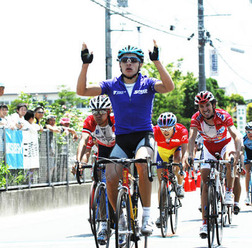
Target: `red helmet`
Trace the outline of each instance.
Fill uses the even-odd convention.
[[[206,103],[210,101],[215,100],[214,96],[213,95],[210,91],[202,91],[198,93],[195,97],[195,102],[194,100],[195,105],[202,104]]]

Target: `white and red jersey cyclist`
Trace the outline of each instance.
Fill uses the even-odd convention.
[[[191,126],[189,127],[195,127],[197,128],[199,133],[202,137],[204,140],[204,145],[210,153],[211,153],[214,157],[216,152],[219,152],[222,156],[221,151],[223,154],[222,148],[226,145],[232,140],[228,131],[228,127],[233,126],[233,122],[232,118],[228,112],[222,109],[215,109],[214,118],[213,116],[214,126],[211,126],[206,123],[202,115],[199,111],[195,113],[192,117],[191,122]],[[214,142],[214,146],[212,145]],[[205,159],[207,159],[206,156]]]
[[[98,125],[93,116],[94,115],[89,115],[85,120],[83,125],[83,129],[82,132],[90,134],[89,143],[92,142],[92,136],[95,137],[98,144],[104,146],[109,147],[113,147],[115,144],[115,136],[114,132],[115,128],[114,126],[115,122],[114,116],[112,115],[110,115],[110,117],[111,123],[108,123],[106,126],[102,127]]]

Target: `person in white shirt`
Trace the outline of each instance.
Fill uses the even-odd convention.
[[[20,130],[24,127],[25,123],[25,121],[24,117],[27,111],[27,104],[25,103],[20,103],[17,105],[16,112],[11,115],[10,116],[10,128],[12,129],[16,129]]]

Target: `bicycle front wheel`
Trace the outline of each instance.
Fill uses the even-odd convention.
[[[175,234],[177,229],[178,219],[178,209],[180,206],[180,204],[177,196],[174,190],[170,191],[170,196],[169,209],[170,221],[172,233]]]
[[[208,241],[208,247],[213,247],[214,241],[215,231],[215,227],[217,220],[217,215],[216,196],[216,192],[214,186],[210,185],[208,188],[208,192],[207,207],[207,223]]]
[[[134,223],[131,219],[130,212],[130,201],[128,193],[123,188],[119,190],[117,199],[116,212],[116,219],[115,234],[116,248],[127,247],[127,248],[131,247],[131,238],[135,232],[131,229],[134,229]]]
[[[91,186],[89,200],[89,217],[88,221],[89,221],[92,233],[94,234],[94,225],[95,225],[93,221],[93,203],[95,192],[96,187],[97,183],[95,182],[93,182]]]
[[[225,208],[224,201],[220,188],[218,195],[217,210],[218,208],[218,217],[216,227],[216,231],[217,241],[218,245],[221,245],[222,241],[223,234],[224,218]]]
[[[168,214],[169,198],[168,193],[167,182],[164,180],[161,181],[160,199],[159,207],[160,213],[160,217],[161,231],[162,237],[166,237],[167,233],[168,225],[169,212]]]
[[[93,228],[96,246],[98,248],[104,246],[106,243],[106,247],[109,247],[110,235],[110,220],[108,208],[106,202],[106,186],[103,184],[98,184],[96,188],[94,197],[93,202]],[[101,231],[105,232],[104,231],[104,226],[106,226],[106,238],[102,240],[98,240],[98,236]]]

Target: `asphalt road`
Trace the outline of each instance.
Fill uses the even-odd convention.
[[[87,221],[88,215],[88,209],[87,205],[44,211],[17,216],[5,217],[0,217],[0,247],[7,248],[91,248],[95,247],[94,239],[91,233],[89,225]],[[183,207],[179,209],[179,221],[177,233],[171,236],[171,230],[168,231],[169,235],[165,238],[161,237],[160,229],[154,228],[154,232],[152,236],[148,238],[148,247],[168,247],[178,248],[183,247],[194,248],[207,247],[207,240],[201,240],[198,233],[201,223],[201,214],[198,210],[200,200],[199,193],[199,189],[196,191],[186,193],[185,197],[182,201]],[[248,247],[252,247],[252,237],[251,233],[252,227],[252,207],[244,205],[244,191],[240,201],[241,211],[239,215],[233,217],[233,221],[231,226],[224,229],[223,238],[223,243],[221,247],[236,248],[240,246],[244,248]],[[152,202],[152,217],[155,222],[158,213],[157,206],[157,195],[153,193]],[[114,234],[111,238],[111,243],[110,247],[114,248]],[[139,248],[144,247],[144,240],[142,239],[139,244]]]

